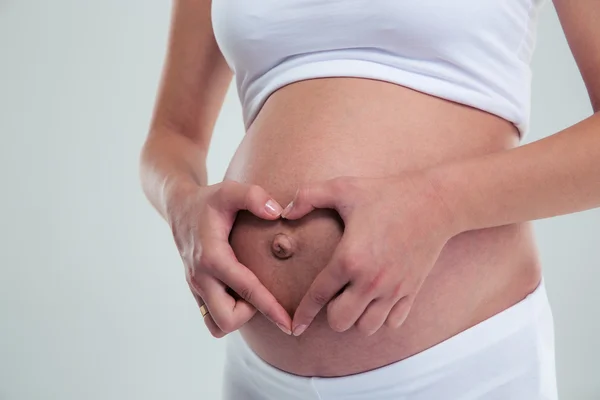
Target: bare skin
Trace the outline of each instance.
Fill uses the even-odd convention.
[[[207,185],[206,158],[214,124],[232,75],[215,41],[210,20],[211,1],[175,0],[168,52],[150,131],[140,157],[141,182],[148,199],[169,224],[184,264],[190,288],[199,305],[205,304],[210,312],[203,319],[212,336],[219,338],[238,329],[255,352],[272,365],[299,375],[336,376],[361,372],[411,356],[513,305],[533,290],[540,280],[540,267],[529,221],[599,207],[600,100],[599,24],[600,6],[597,1],[553,1],[589,93],[595,114],[580,123],[540,141],[511,150],[517,143],[517,131],[510,123],[492,115],[389,83],[349,78],[335,78],[304,81],[284,87],[270,97],[246,135],[228,169],[226,182]],[[469,228],[447,241],[419,291],[407,319],[397,330],[385,325],[370,337],[357,325],[341,333],[330,328],[325,307],[301,337],[288,335],[309,308],[295,314],[298,304],[305,305],[310,285],[327,263],[343,233],[343,222],[332,210],[317,210],[296,221],[281,221],[282,204],[288,204],[299,186],[340,176],[379,177],[436,166],[441,198]],[[379,209],[374,220],[366,213],[364,233],[354,247],[368,248],[370,235],[386,216]],[[403,203],[404,211],[411,210],[409,202]]]
[[[495,152],[515,146],[518,138],[516,129],[509,123],[487,113],[436,98],[392,84],[369,80],[332,78],[306,81],[290,85],[273,94],[248,132],[231,162],[225,178],[263,186],[280,204],[288,204],[300,183],[342,176],[389,176],[405,170],[425,168],[452,160]],[[368,337],[354,327],[343,333],[336,332],[328,325],[325,308],[301,337],[287,336],[259,313],[241,329],[243,336],[255,352],[272,365],[295,374],[310,376],[339,376],[365,371],[397,361],[430,347],[520,301],[538,285],[540,278],[540,269],[530,225],[526,223],[467,232],[456,236],[447,244],[421,290],[406,321],[398,330],[385,327]],[[238,259],[252,271],[292,316],[316,275],[326,266],[343,232],[342,222],[333,210],[317,210],[297,221],[264,221],[245,213],[239,214],[230,236],[231,245]]]

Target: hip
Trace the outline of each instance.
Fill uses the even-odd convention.
[[[351,397],[356,400],[369,399],[396,399],[417,400],[448,398],[459,400],[474,399],[550,400],[557,399],[555,371],[553,319],[543,280],[535,290],[513,306],[430,348],[403,360],[361,373],[340,377],[309,377],[294,375],[276,368],[265,361],[252,351],[239,333],[232,334],[227,339],[224,385],[225,400],[234,399],[269,399],[337,400]]]

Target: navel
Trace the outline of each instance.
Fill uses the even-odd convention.
[[[271,245],[271,249],[273,256],[279,259],[284,260],[289,258],[293,256],[294,252],[294,244],[291,237],[283,233],[279,233],[274,236]]]

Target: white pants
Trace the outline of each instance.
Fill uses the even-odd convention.
[[[223,391],[225,400],[460,400],[474,399],[497,400],[557,400],[555,372],[553,319],[543,281],[534,292],[516,305],[445,341],[411,357],[377,369],[349,376],[328,378],[314,377],[302,377],[284,372],[268,364],[256,355],[237,332],[228,336]]]

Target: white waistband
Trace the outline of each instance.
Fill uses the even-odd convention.
[[[476,378],[477,373],[482,373],[480,380],[493,379],[499,376],[506,380],[507,376],[530,375],[529,380],[534,380],[549,393],[548,397],[530,397],[552,399],[556,391],[554,364],[554,343],[552,317],[543,280],[535,291],[513,306],[474,326],[430,348],[406,359],[367,372],[341,377],[323,378],[317,377],[309,378],[287,373],[268,364],[251,350],[238,332],[228,338],[228,358],[234,357],[245,364],[256,381],[261,381],[264,387],[279,387],[288,390],[305,387],[308,383],[321,395],[330,398],[360,393],[368,394],[388,392],[402,387],[402,393],[417,391],[429,383],[466,381]],[[496,365],[489,366],[487,360]],[[488,367],[489,371],[478,371]]]

